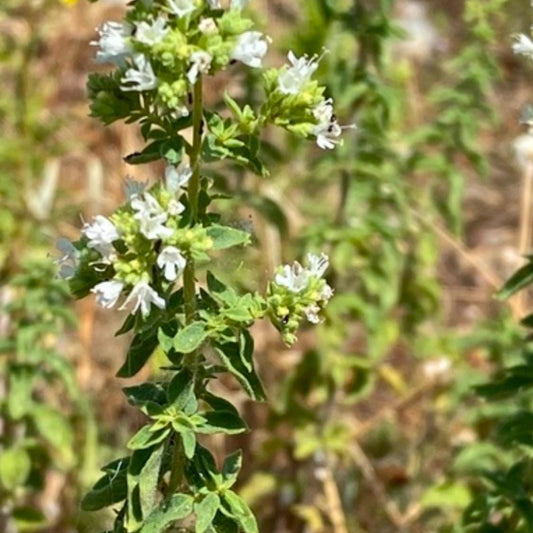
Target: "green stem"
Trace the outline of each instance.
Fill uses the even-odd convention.
[[[196,224],[198,217],[198,204],[200,184],[200,171],[199,158],[201,150],[202,140],[203,103],[202,96],[202,80],[200,76],[194,87],[193,106],[193,143],[190,155],[190,163],[193,173],[188,185],[188,198],[192,213],[191,220],[191,225]],[[186,323],[189,324],[194,321],[195,309],[195,267],[193,258],[189,258],[184,271],[184,294]]]
[[[200,166],[199,162],[202,143],[203,112],[202,81],[200,76],[194,87],[193,114],[193,144],[190,154],[190,163],[193,173],[188,185],[188,198],[191,209],[191,226],[198,222],[198,201],[200,186]],[[196,287],[194,258],[189,257],[184,272],[183,282],[185,319],[188,325],[194,321],[196,309]],[[175,493],[181,485],[184,474],[184,450],[180,439],[178,439],[174,446],[170,480],[168,490],[170,495]],[[193,368],[196,377],[197,355],[194,351],[185,358],[185,365]]]
[[[170,496],[176,493],[180,487],[183,479],[185,463],[184,460],[184,452],[182,443],[180,437],[177,437],[174,447],[171,469],[171,473],[168,488],[168,495]]]

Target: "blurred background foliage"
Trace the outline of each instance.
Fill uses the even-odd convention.
[[[268,135],[262,148],[273,172],[262,180],[245,170],[229,173],[222,165],[211,172],[220,190],[235,196],[224,204],[226,219],[252,231],[259,247],[235,256],[220,268],[224,277],[249,289],[258,277],[265,284],[277,264],[325,249],[333,259],[328,281],[336,290],[324,323],[289,350],[279,343],[265,323],[254,330],[261,374],[270,397],[267,404],[251,406],[230,381],[223,386],[238,400],[253,432],[213,443],[221,454],[242,446],[246,456],[241,492],[258,514],[262,530],[275,533],[483,532],[530,531],[533,523],[531,504],[531,351],[518,324],[529,308],[528,290],[512,295],[531,281],[531,266],[507,285],[508,300],[494,300],[495,293],[529,253],[531,220],[526,202],[533,150],[518,121],[531,93],[532,67],[511,54],[511,34],[529,29],[532,13],[529,0],[254,0],[258,21],[280,43],[269,58],[280,65],[287,52],[325,54],[319,65],[343,124],[357,122],[340,149],[327,154],[280,133]],[[74,237],[81,220],[121,202],[124,177],[159,180],[160,167],[128,167],[122,158],[143,144],[132,130],[117,124],[105,130],[88,116],[85,89],[87,75],[94,67],[90,45],[97,25],[122,13],[123,2],[102,0],[96,4],[42,0],[3,0],[0,9],[0,420],[0,531],[95,532],[99,526],[79,512],[79,496],[98,476],[96,467],[124,447],[127,436],[143,423],[124,403],[114,375],[121,363],[114,333],[120,324],[89,302],[73,305],[51,265],[58,236]],[[258,95],[260,81],[253,70],[230,88],[224,76],[209,83],[207,96],[215,105],[227,88],[235,98]]]

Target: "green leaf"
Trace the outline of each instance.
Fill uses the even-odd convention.
[[[130,459],[124,458],[110,464],[106,469],[106,474],[96,483],[88,494],[83,499],[81,503],[82,509],[86,511],[95,511],[113,505],[126,499],[127,495],[127,471]]]
[[[168,392],[169,402],[180,411],[191,414],[197,411],[197,403],[194,391],[194,379],[191,371],[187,369],[184,369],[177,373],[168,386]]]
[[[182,440],[185,455],[189,460],[192,459],[195,453],[197,441],[196,443],[196,434],[192,431],[181,431],[180,433]]]
[[[222,433],[231,435],[245,432],[249,429],[246,424],[239,415],[229,411],[211,411],[206,413],[202,413],[207,422],[196,430],[200,433],[211,434]]]
[[[27,451],[23,448],[17,447],[15,448],[3,450],[0,455],[0,482],[3,487],[9,491],[11,491],[25,483],[29,475],[31,468],[31,461]]]
[[[229,511],[229,515],[236,520],[245,533],[257,533],[259,532],[256,520],[252,512],[243,500],[238,495],[231,491],[226,491],[223,496],[223,502],[227,505],[226,510]]]
[[[15,420],[19,420],[26,415],[30,411],[33,404],[32,393],[33,381],[35,377],[35,369],[29,365],[9,365],[8,373],[10,384],[7,400],[8,414]]]
[[[124,161],[129,164],[134,165],[149,163],[155,161],[159,160],[161,158],[162,140],[156,140],[145,147],[142,152],[136,152],[124,157]]]
[[[160,149],[160,153],[162,157],[164,157],[169,164],[176,166],[181,162],[184,152],[184,140],[180,135],[171,139],[167,140],[161,145]]]
[[[225,516],[220,512],[218,512],[213,521],[213,526],[216,532],[217,533],[239,533],[239,528],[236,522]]]
[[[117,377],[124,378],[134,377],[144,366],[158,345],[158,327],[151,327],[141,331],[135,335],[127,354],[125,362],[117,373]]]
[[[203,322],[195,322],[180,330],[174,340],[174,349],[178,352],[186,354],[190,353],[196,350],[203,342],[207,338],[208,334],[206,330],[206,324]]]
[[[60,456],[57,461],[61,467],[67,469],[74,464],[75,460],[73,452],[74,437],[72,427],[69,422],[62,413],[53,408],[46,405],[36,405],[33,409],[32,414],[34,423],[38,431],[42,436],[46,440],[55,448]]]
[[[20,506],[14,508],[12,512],[12,516],[17,528],[16,530],[20,532],[29,531],[36,531],[41,530],[48,525],[48,521],[45,515],[39,510],[33,507],[27,506]]]
[[[503,288],[499,291],[498,296],[502,300],[510,297],[522,289],[533,283],[533,262],[529,262],[515,273],[505,284]]]
[[[215,345],[215,350],[224,365],[239,381],[245,390],[254,400],[261,401],[265,400],[266,396],[260,380],[255,371],[253,364],[253,342],[250,335],[246,333],[238,344],[233,342]]]
[[[152,448],[137,450],[132,454],[127,474],[127,478],[128,494],[127,499],[128,509],[126,523],[126,528],[128,532],[133,532],[138,530],[147,516],[154,510],[158,491],[159,474],[163,455],[164,447],[160,445],[157,445]]]
[[[222,470],[222,474],[224,478],[226,486],[229,488],[236,482],[237,478],[242,466],[242,450],[238,450],[225,458]]]
[[[167,427],[156,431],[152,431],[152,425],[146,425],[139,430],[127,443],[127,447],[132,450],[145,449],[160,443],[166,439],[172,430]]]
[[[133,406],[142,407],[150,403],[154,403],[161,406],[166,405],[167,399],[164,389],[161,385],[153,383],[144,383],[136,386],[128,387],[122,389],[127,398],[128,402]]]
[[[193,513],[193,504],[194,500],[192,496],[184,494],[175,494],[165,501],[147,517],[139,533],[160,533],[166,530],[169,525],[176,521],[181,520]]]
[[[122,75],[119,70],[111,74],[104,74],[94,73],[89,75],[87,86],[90,103],[91,116],[100,119],[104,125],[108,125],[120,119],[127,118],[133,111],[140,108],[140,95],[134,91],[130,91],[126,92],[121,89],[121,79]]]
[[[251,237],[249,233],[244,231],[229,227],[215,224],[207,228],[207,234],[213,241],[213,248],[216,250],[221,250],[240,245],[248,245],[251,241]]]
[[[194,505],[194,511],[196,515],[195,533],[204,533],[211,525],[220,505],[220,498],[217,493],[211,492],[200,501]]]

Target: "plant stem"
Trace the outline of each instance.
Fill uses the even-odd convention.
[[[193,173],[188,185],[188,198],[192,214],[191,219],[191,224],[196,224],[198,216],[198,203],[200,184],[200,173],[199,158],[201,150],[202,138],[203,105],[202,94],[202,78],[200,77],[194,86],[193,107],[193,141],[192,150],[190,154],[190,163]],[[195,313],[195,267],[193,258],[189,258],[184,271],[184,287],[185,313],[187,325],[193,322]]]
[[[198,201],[200,185],[200,167],[199,162],[202,142],[203,112],[202,85],[202,79],[200,76],[194,87],[193,106],[193,143],[190,155],[190,163],[193,173],[188,185],[188,198],[191,209],[191,226],[198,222]],[[189,257],[184,271],[183,283],[185,319],[188,325],[194,321],[196,309],[196,287],[194,258]],[[170,479],[168,489],[169,495],[174,494],[179,488],[182,482],[184,474],[184,451],[180,438],[174,445]],[[197,354],[194,352],[185,357],[185,366],[194,367],[194,374],[196,378]]]
[[[177,492],[182,482],[183,477],[184,465],[184,452],[182,443],[180,438],[178,437],[174,445],[173,456],[172,461],[170,478],[168,488],[168,495],[170,496]]]

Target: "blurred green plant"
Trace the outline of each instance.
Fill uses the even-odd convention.
[[[77,503],[81,487],[88,482],[96,432],[88,401],[78,386],[74,367],[65,355],[68,332],[76,322],[69,304],[67,284],[55,278],[55,269],[49,256],[50,243],[55,234],[55,203],[59,190],[59,166],[56,158],[63,148],[56,135],[63,123],[60,117],[51,115],[47,110],[51,79],[38,79],[36,69],[46,37],[47,21],[57,14],[58,1],[28,2],[18,0],[3,2],[0,8],[0,74],[3,89],[0,95],[0,121],[2,125],[0,154],[0,389],[0,531],[67,531],[79,525]],[[60,487],[61,494],[54,493]]]
[[[64,338],[66,326],[74,324],[74,315],[68,307],[68,289],[64,282],[54,279],[54,267],[48,262],[33,262],[27,264],[1,288],[0,339],[0,380],[2,391],[0,405],[0,503],[0,530],[5,531],[36,531],[51,527],[58,531],[64,526],[77,524],[76,501],[79,489],[87,473],[86,454],[81,452],[88,442],[87,431],[94,431],[86,399],[78,387],[73,367],[61,352],[66,343]],[[57,495],[51,495],[53,502],[47,501],[44,491],[54,470],[65,477],[61,499],[56,501]],[[54,508],[42,509],[52,503]]]
[[[383,0],[378,2],[321,0],[300,3],[287,38],[287,47],[296,50],[329,51],[320,66],[328,82],[327,94],[333,97],[340,122],[357,122],[358,130],[336,151],[321,157],[292,141],[290,176],[282,170],[271,172],[287,199],[276,199],[268,187],[249,189],[250,204],[267,220],[275,222],[282,239],[296,207],[290,199],[299,197],[304,186],[316,200],[298,204],[302,234],[296,250],[328,249],[332,265],[328,280],[337,294],[327,309],[325,324],[303,346],[301,360],[280,380],[278,398],[268,419],[271,433],[257,457],[265,466],[265,474],[252,476],[246,489],[261,512],[266,529],[308,527],[314,531],[361,527],[350,497],[364,478],[371,488],[376,484],[367,478],[358,440],[365,442],[375,436],[353,429],[353,406],[386,387],[405,400],[450,387],[447,376],[453,358],[463,356],[475,344],[459,340],[441,321],[441,286],[437,274],[441,237],[460,243],[464,184],[468,175],[485,176],[489,162],[479,145],[480,134],[496,119],[490,100],[500,72],[492,50],[499,36],[494,28],[504,13],[504,2],[466,1],[463,16],[465,27],[462,43],[450,62],[442,62],[438,85],[424,101],[411,104],[416,67],[397,57],[396,45],[406,34],[394,20],[394,2]],[[441,378],[420,385],[388,361],[402,353],[419,358],[443,353]],[[461,364],[461,375],[452,386],[455,406],[470,396],[468,385],[479,373]],[[380,516],[397,527],[406,527],[403,516],[394,505],[391,511],[379,496]],[[459,482],[454,515],[468,504],[470,492]],[[415,481],[422,492],[438,480],[421,477]],[[411,109],[412,105],[426,106],[423,123]],[[400,440],[392,435],[386,446],[400,447]],[[445,506],[436,525],[445,523],[448,510]],[[271,156],[286,162],[273,146]],[[379,527],[381,517],[374,516],[374,528]],[[261,203],[256,192],[265,193],[265,202]],[[428,491],[427,508],[433,508]],[[507,332],[510,322],[501,320]],[[283,465],[273,471],[272,464]]]

